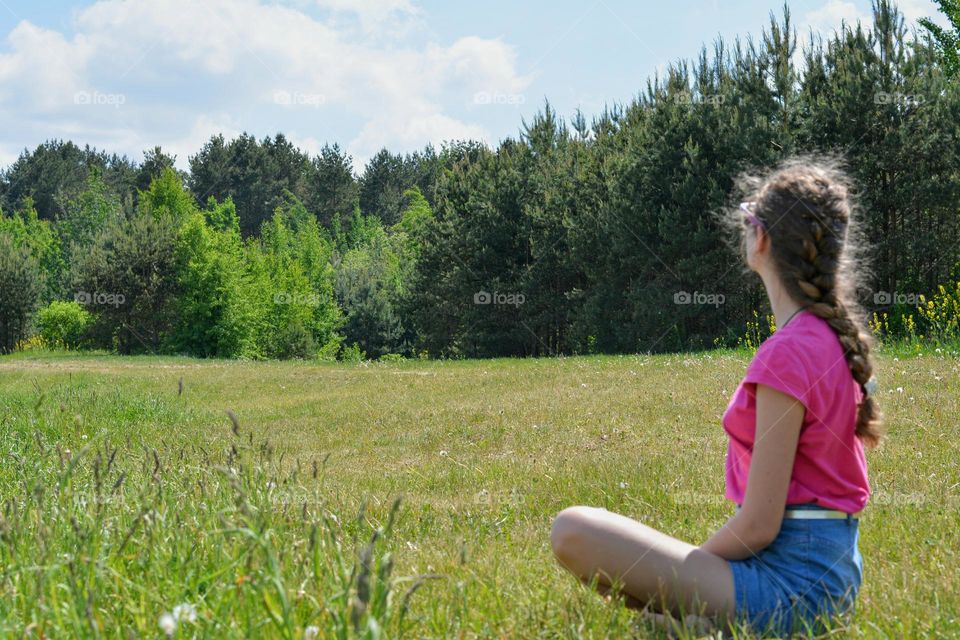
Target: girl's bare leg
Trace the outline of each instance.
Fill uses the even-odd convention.
[[[692,614],[703,615],[723,621],[734,618],[735,600],[732,572],[726,560],[699,548],[671,537],[634,520],[602,509],[578,506],[566,509],[557,516],[551,532],[552,545],[559,562],[586,583],[596,579],[599,587],[605,592],[615,585],[628,597],[627,603],[634,606],[647,604],[680,616]]]

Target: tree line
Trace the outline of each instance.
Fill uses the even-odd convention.
[[[140,163],[66,141],[50,141],[22,154],[0,177],[0,349],[11,350],[35,333],[63,346],[92,346],[127,353],[178,353],[223,357],[528,356],[571,353],[660,351],[736,344],[750,315],[765,303],[759,281],[745,274],[718,216],[731,205],[736,176],[801,152],[841,155],[859,186],[858,199],[872,270],[862,303],[884,313],[896,332],[918,298],[960,278],[960,89],[955,62],[956,32],[910,29],[894,4],[877,0],[871,24],[850,26],[801,46],[787,7],[756,39],[716,42],[693,59],[674,63],[626,105],[612,105],[589,122],[578,112],[567,123],[548,105],[496,147],[461,140],[409,154],[378,153],[355,175],[352,160],[338,145],[328,145],[312,158],[284,137],[213,137],[192,157],[184,173],[160,147],[147,152]]]

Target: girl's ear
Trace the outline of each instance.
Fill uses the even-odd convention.
[[[755,227],[756,237],[754,250],[756,254],[765,254],[769,248],[770,244],[770,238],[766,230],[761,227]]]

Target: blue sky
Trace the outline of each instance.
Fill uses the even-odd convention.
[[[357,169],[382,146],[406,152],[451,138],[477,138],[492,143],[516,133],[523,118],[531,118],[547,98],[564,118],[581,108],[588,117],[612,103],[629,101],[654,73],[676,59],[695,56],[703,43],[760,33],[772,10],[779,15],[782,2],[689,0],[650,3],[621,0],[444,2],[439,0],[127,0],[73,1],[0,0],[0,167],[12,162],[22,149],[52,138],[69,139],[140,159],[143,150],[158,144],[176,155],[181,168],[214,132],[231,137],[245,130],[260,137],[282,131],[304,149],[315,153],[324,142],[338,142],[354,157]],[[799,30],[831,31],[843,20],[869,19],[870,0],[805,0],[788,2]],[[909,20],[938,14],[930,0],[904,0],[899,4]]]

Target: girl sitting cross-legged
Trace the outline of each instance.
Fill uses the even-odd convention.
[[[762,179],[746,178],[748,198],[735,212],[747,266],[762,278],[778,328],[758,349],[722,418],[729,441],[726,462],[726,497],[738,505],[734,516],[699,547],[674,538],[621,515],[588,507],[568,507],[556,517],[550,537],[559,562],[585,582],[622,593],[633,606],[649,606],[666,614],[707,616],[724,628],[745,625],[762,634],[816,633],[829,618],[851,612],[862,578],[862,561],[858,548],[858,515],[870,496],[864,448],[879,443],[880,412],[874,399],[870,342],[853,296],[857,276],[855,235],[851,222],[854,209],[847,178],[827,162],[792,159]]]

